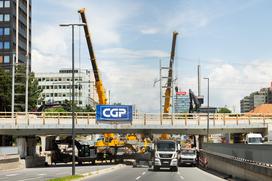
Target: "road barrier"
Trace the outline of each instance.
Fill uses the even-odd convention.
[[[186,126],[191,125],[203,125],[207,124],[208,115],[204,113],[183,113],[167,114],[145,113],[133,113],[133,121],[129,124],[140,125],[182,125]],[[16,112],[12,118],[12,112],[0,112],[0,123],[11,123],[16,125],[19,124],[28,124],[26,125],[35,124],[63,124],[70,123],[66,121],[72,119],[72,113],[68,112],[27,112],[29,113],[21,112]],[[224,125],[239,125],[266,124],[272,122],[272,114],[255,114],[251,113],[241,114],[227,114],[215,113],[213,114],[209,114],[209,123],[211,126]],[[101,124],[96,121],[96,112],[75,112],[75,118],[76,124],[84,124],[88,125],[93,124]],[[110,124],[116,124],[113,120]]]
[[[205,168],[206,168],[218,171],[218,172],[226,174],[230,178],[246,180],[251,181],[271,181],[272,175],[272,168],[269,166],[264,165],[255,163],[252,163],[242,159],[228,155],[205,150],[200,150],[200,160],[206,160],[206,163]]]

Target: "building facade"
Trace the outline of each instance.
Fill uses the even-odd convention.
[[[271,103],[272,103],[272,84],[270,88],[263,88],[258,91],[253,92],[248,96],[244,97],[241,101],[240,99],[240,109],[241,113],[243,113],[248,112],[252,110],[256,107],[262,104]]]
[[[248,96],[244,97],[240,102],[240,107],[241,113],[249,112],[251,110],[250,101],[250,97]]]
[[[25,63],[28,58],[29,62],[29,67],[31,67],[31,0],[0,0],[0,63],[4,67],[10,68],[12,63],[13,57],[16,63]]]
[[[72,69],[62,69],[57,73],[36,73],[35,75],[38,81],[39,88],[43,89],[41,96],[44,98],[42,102],[38,102],[38,106],[41,106],[43,104],[59,103],[63,103],[67,100],[68,101],[72,101]],[[88,105],[94,106],[97,101],[97,97],[93,79],[91,79],[90,70],[83,70],[75,69],[75,101],[76,105],[80,107],[84,107]]]

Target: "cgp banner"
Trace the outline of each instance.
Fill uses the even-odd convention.
[[[119,105],[121,106],[115,105],[97,105],[96,108],[96,120],[99,121],[123,121],[128,122],[132,121],[132,106],[130,105]]]

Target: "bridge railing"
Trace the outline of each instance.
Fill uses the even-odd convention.
[[[236,125],[244,125],[261,124],[265,124],[272,121],[272,114],[254,114],[250,113],[240,114],[223,114],[217,113],[213,114],[209,114],[209,119],[207,113],[177,113],[173,114],[145,113],[133,113],[133,121],[129,124],[138,125],[167,125],[194,126],[207,125],[207,120],[209,120],[209,126]],[[12,118],[12,112],[0,112],[0,124],[28,124],[26,125],[35,124],[71,124],[71,120],[72,114],[71,112],[27,112],[29,113],[21,112],[16,112]],[[94,112],[75,112],[75,118],[76,124],[85,125],[89,125],[102,124],[95,121],[96,113]]]

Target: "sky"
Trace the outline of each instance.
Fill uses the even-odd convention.
[[[71,30],[58,26],[62,23],[79,23],[80,19],[77,10],[83,7],[86,8],[86,12],[98,65],[106,91],[111,91],[111,103],[118,102],[135,105],[140,112],[158,112],[160,105],[160,89],[159,84],[154,85],[154,80],[159,80],[159,63],[161,59],[163,65],[168,66],[173,31],[179,31],[174,68],[175,84],[183,91],[187,91],[190,87],[197,95],[197,64],[201,65],[201,78],[210,77],[210,106],[227,107],[235,112],[240,112],[240,99],[263,87],[269,87],[272,75],[272,25],[270,21],[272,17],[272,0],[207,0],[203,1],[191,0],[113,0],[109,1],[103,0],[37,0],[32,2],[32,66],[34,72],[55,72],[62,68],[71,68]],[[76,68],[92,69],[88,53],[83,30],[77,27],[75,34]],[[201,93],[206,99],[207,91],[207,81],[202,79],[201,84]],[[166,76],[168,72],[162,72]]]

